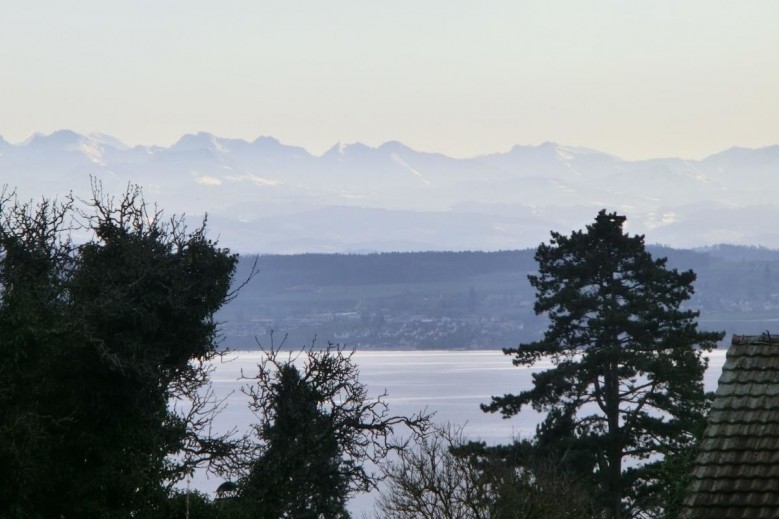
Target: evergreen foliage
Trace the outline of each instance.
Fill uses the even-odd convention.
[[[345,518],[349,516],[345,508],[349,481],[346,473],[340,469],[341,457],[332,415],[319,408],[320,396],[314,388],[303,380],[296,366],[288,364],[281,367],[277,380],[273,385],[274,394],[270,403],[273,419],[262,424],[260,434],[267,446],[254,463],[248,477],[243,486],[244,493],[263,510],[262,516],[270,518]]]
[[[526,406],[549,413],[538,431],[537,443],[563,446],[565,455],[578,462],[577,471],[589,471],[607,518],[640,517],[658,506],[661,478],[662,456],[676,455],[693,446],[709,405],[701,383],[706,363],[701,353],[714,347],[724,334],[698,331],[696,320],[699,313],[682,308],[693,292],[694,272],[666,268],[666,259],[655,259],[646,251],[643,237],[622,232],[625,217],[602,210],[586,229],[566,236],[552,231],[551,243],[540,245],[535,255],[540,273],[528,277],[536,292],[535,313],[548,315],[549,326],[541,340],[505,350],[517,366],[533,365],[542,359],[550,359],[554,367],[533,374],[533,389],[493,398],[483,409],[510,417]]]
[[[535,312],[550,318],[543,339],[506,350],[517,366],[549,358],[554,367],[534,374],[534,388],[494,398],[484,409],[511,417],[527,406],[547,413],[533,440],[493,447],[465,442],[455,429],[442,429],[429,436],[429,415],[391,416],[383,395],[370,399],[350,351],[335,344],[283,356],[271,346],[246,392],[257,419],[254,444],[226,435],[210,436],[210,422],[219,405],[210,398],[208,362],[217,355],[215,314],[228,299],[238,258],[206,238],[205,224],[189,233],[180,219],[162,220],[159,212],[149,211],[138,189],[130,188],[119,200],[105,198],[96,185],[93,200],[20,204],[12,193],[0,193],[0,450],[0,516],[14,518],[82,517],[86,518],[177,517],[184,511],[195,517],[347,519],[346,501],[355,493],[374,489],[383,476],[372,471],[392,451],[397,455],[386,472],[392,492],[379,501],[385,517],[651,517],[676,510],[708,406],[701,381],[706,365],[701,352],[711,349],[723,334],[698,331],[696,312],[683,308],[693,292],[694,272],[671,269],[646,251],[643,238],[623,233],[624,217],[602,210],[588,229],[566,236],[556,233],[535,252],[539,273],[528,278],[536,293]],[[172,486],[201,465],[221,474],[244,470],[244,477],[216,500],[172,491]],[[434,271],[430,254],[409,257],[419,271],[392,273],[391,279],[413,282],[417,274]],[[343,282],[359,283],[393,256],[374,256],[365,265],[371,268],[346,272]],[[416,432],[415,446],[392,435],[399,426]],[[470,272],[482,253],[461,256],[460,272]],[[472,287],[461,300],[472,309],[482,303]],[[501,269],[509,254],[491,255],[493,268]],[[71,242],[74,230],[87,239]],[[306,263],[322,258],[310,256],[297,260]]]
[[[12,194],[6,194],[0,202],[0,353],[4,359],[0,373],[0,510],[9,517],[154,517],[161,514],[170,486],[199,464],[229,460],[234,444],[227,436],[209,437],[207,426],[214,403],[202,400],[209,373],[204,363],[216,355],[216,325],[213,316],[227,298],[237,258],[207,239],[204,225],[188,234],[181,220],[162,221],[159,212],[149,212],[138,189],[129,189],[120,200],[106,199],[95,185],[94,199],[84,205],[69,200],[61,204],[46,200],[37,205],[19,203]],[[169,402],[186,400],[189,411],[177,414]],[[69,240],[73,228],[89,239],[76,245]]]

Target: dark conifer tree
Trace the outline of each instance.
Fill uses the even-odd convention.
[[[270,407],[272,418],[261,425],[260,434],[265,444],[265,449],[251,467],[251,471],[243,486],[243,491],[248,509],[254,503],[260,517],[273,518],[295,518],[306,519],[331,518],[335,519],[350,517],[345,507],[349,489],[348,475],[341,471],[341,455],[332,416],[319,408],[321,396],[314,387],[302,378],[297,368],[290,363],[281,367],[276,382],[272,385],[274,393]]]
[[[0,199],[0,354],[4,358],[0,372],[0,513],[7,517],[157,517],[172,485],[200,462],[231,456],[231,440],[208,436],[209,404],[199,399],[209,374],[205,362],[217,355],[215,313],[227,298],[237,257],[206,239],[204,226],[187,233],[181,220],[162,221],[159,212],[150,212],[137,189],[130,189],[117,202],[103,197],[96,185],[94,200],[80,209],[70,201],[61,206],[45,200],[37,206],[19,203],[12,194]],[[77,225],[90,239],[75,246],[69,240],[71,225]],[[184,414],[173,412],[171,402],[183,399],[193,406]]]
[[[715,347],[724,334],[699,331],[696,321],[698,312],[681,307],[693,293],[694,272],[666,268],[666,259],[653,259],[645,249],[644,237],[623,232],[625,217],[602,210],[586,229],[566,236],[552,231],[550,243],[540,245],[535,255],[540,273],[528,277],[536,292],[535,313],[548,315],[549,326],[541,340],[506,350],[516,365],[532,365],[542,359],[550,359],[553,367],[533,374],[533,388],[518,393],[495,397],[484,409],[511,417],[527,406],[550,413],[540,432],[539,443],[549,444],[559,440],[569,455],[582,451],[576,460],[592,459],[592,476],[608,518],[636,517],[657,504],[658,476],[662,455],[679,452],[693,444],[708,407],[701,380],[707,364],[701,353]],[[552,438],[561,429],[564,437]]]

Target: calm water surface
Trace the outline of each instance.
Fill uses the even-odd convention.
[[[371,395],[375,396],[386,390],[391,413],[407,415],[425,409],[435,413],[434,421],[442,423],[465,424],[464,432],[468,437],[492,443],[506,442],[513,437],[532,436],[541,417],[530,409],[506,421],[498,414],[483,413],[478,404],[489,402],[491,396],[519,392],[532,386],[531,373],[549,368],[552,364],[541,362],[531,368],[513,366],[509,357],[496,350],[477,351],[361,351],[354,355],[360,370],[360,381],[367,386]],[[257,372],[257,364],[262,358],[262,352],[235,352],[229,356],[229,360],[218,364],[212,378],[217,394],[226,398],[227,407],[219,416],[215,425],[217,430],[226,430],[236,426],[239,430],[247,430],[255,419],[246,406],[246,398],[239,389],[251,381],[240,380],[241,374],[250,377]],[[725,356],[725,350],[716,350],[710,354],[710,365],[704,381],[707,390],[715,391]],[[211,494],[221,482],[198,474],[192,481],[192,487]],[[360,498],[355,501],[353,511],[357,512],[367,509],[371,498]]]

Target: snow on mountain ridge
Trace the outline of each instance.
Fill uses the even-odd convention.
[[[425,178],[424,175],[412,167],[397,153],[393,152],[390,156],[391,159],[403,167],[408,169],[413,175],[417,176],[421,181],[427,185],[431,185],[430,181]]]
[[[106,134],[98,133],[92,133],[88,135],[89,139],[100,144],[114,149],[120,151],[125,151],[130,149],[130,146],[129,146],[120,140],[112,136]]]
[[[79,196],[88,195],[90,176],[104,182],[109,193],[124,188],[129,182],[142,184],[148,196],[168,212],[209,213],[226,228],[215,229],[234,249],[250,252],[286,252],[281,244],[323,243],[321,233],[327,232],[328,249],[343,244],[349,251],[359,247],[359,240],[397,244],[405,234],[422,248],[436,249],[462,247],[490,250],[511,244],[534,247],[550,229],[565,231],[583,227],[600,208],[622,211],[628,215],[631,232],[649,232],[647,239],[676,246],[705,245],[706,240],[726,236],[744,243],[779,247],[779,235],[773,231],[773,194],[779,183],[774,173],[779,166],[779,145],[754,150],[734,148],[699,161],[674,158],[630,161],[599,151],[547,142],[537,146],[513,146],[509,151],[463,159],[415,150],[396,140],[374,147],[361,143],[337,144],[319,157],[302,148],[284,144],[272,137],[259,137],[253,141],[223,138],[204,132],[184,135],[172,146],[128,146],[111,136],[99,134],[84,136],[69,130],[60,130],[48,135],[36,134],[22,144],[9,144],[0,137],[0,184],[15,182],[21,193],[35,197],[72,191]],[[286,219],[298,222],[289,240],[284,239],[285,230],[267,227]],[[706,217],[710,211],[726,211],[731,218]],[[454,236],[469,220],[473,225],[465,235]],[[316,212],[338,206],[349,207],[350,211]],[[333,214],[326,227],[315,218]],[[388,233],[393,239],[368,238],[372,234]],[[338,222],[338,218],[360,218],[360,222]],[[415,220],[421,228],[413,230]]]

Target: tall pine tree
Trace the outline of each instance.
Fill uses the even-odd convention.
[[[578,451],[593,460],[592,477],[607,518],[637,517],[657,504],[663,455],[677,453],[693,445],[708,406],[701,379],[708,364],[701,354],[715,347],[724,334],[699,331],[697,323],[698,312],[681,307],[693,294],[694,272],[667,268],[665,258],[655,259],[645,250],[644,237],[623,232],[625,217],[602,210],[586,229],[567,236],[552,231],[550,243],[540,245],[535,255],[540,273],[528,277],[536,292],[535,312],[549,317],[549,326],[541,340],[505,350],[518,366],[530,366],[543,359],[550,359],[553,367],[533,374],[533,389],[493,398],[483,409],[510,417],[528,405],[538,411],[548,411],[546,423],[539,430],[540,435],[557,432],[556,422],[565,423],[566,437],[558,439],[570,457]],[[549,442],[551,438],[539,438],[539,442]]]

